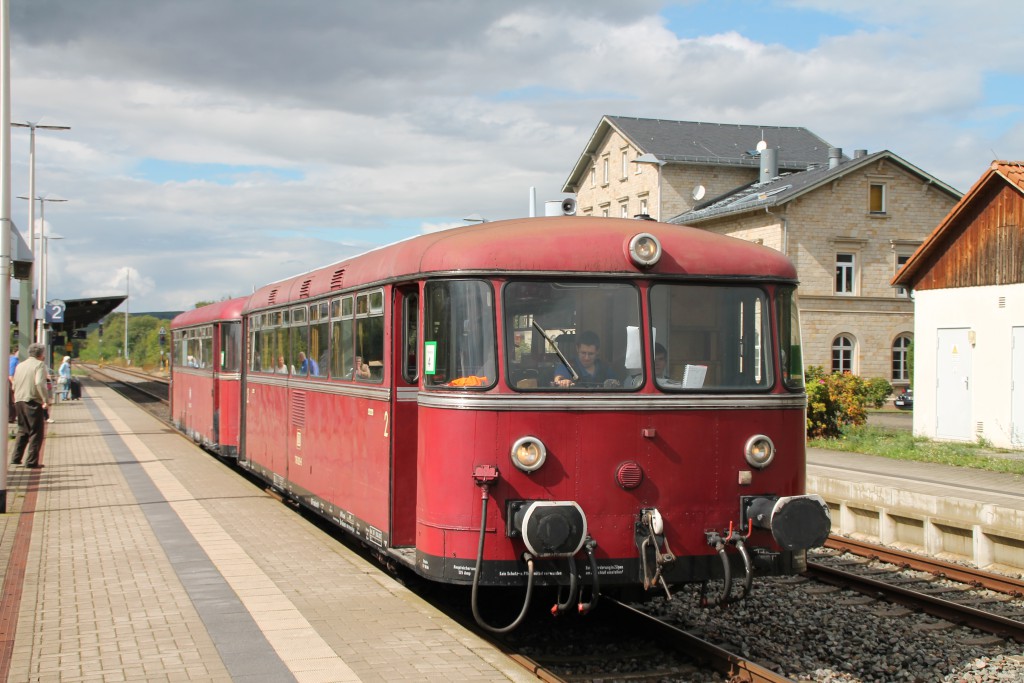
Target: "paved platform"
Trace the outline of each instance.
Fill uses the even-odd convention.
[[[455,623],[307,521],[111,390],[86,380],[83,400],[54,405],[40,471],[11,467],[7,483],[7,514],[0,515],[0,565],[4,573],[0,606],[0,681],[300,681],[525,681],[534,679],[490,646]]]

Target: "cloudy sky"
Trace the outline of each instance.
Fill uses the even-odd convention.
[[[562,198],[561,188],[602,114],[763,125],[803,126],[846,151],[888,149],[963,192],[997,159],[1024,159],[1024,1],[996,0],[968,5],[951,0],[763,0],[515,0],[145,0],[10,0],[12,121],[72,126],[64,132],[38,131],[36,138],[36,194],[68,201],[46,203],[47,230],[64,238],[50,242],[50,297],[71,298],[122,293],[130,271],[131,311],[187,310],[197,301],[247,294],[255,287],[418,233],[460,224],[472,213],[494,220],[528,215],[530,186],[542,200]],[[28,131],[12,130],[13,195],[28,194]],[[28,219],[27,201],[14,199],[14,221],[24,232]]]

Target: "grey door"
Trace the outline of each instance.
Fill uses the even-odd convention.
[[[967,328],[938,329],[936,405],[936,437],[966,441],[975,440],[971,428],[972,348],[969,341]]]
[[[1014,446],[1024,446],[1024,327],[1013,327],[1012,331],[1011,362],[1011,442]]]

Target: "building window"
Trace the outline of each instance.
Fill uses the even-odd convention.
[[[610,217],[610,204],[606,203],[602,204],[600,208],[602,217]]]
[[[621,177],[624,181],[628,175],[628,153],[625,149],[621,153]]]
[[[837,253],[836,258],[835,294],[855,294],[855,259],[854,254],[846,253]]]
[[[897,254],[896,259],[895,274],[898,274],[906,264],[910,258],[910,255],[903,255]],[[909,297],[909,290],[906,288],[901,286],[896,288],[896,293],[898,297]]]
[[[832,372],[844,373],[845,372],[853,372],[853,361],[854,341],[846,334],[837,336],[833,341],[832,348]]]
[[[592,188],[596,186],[596,164],[592,165],[590,173],[590,185]]]
[[[871,183],[869,187],[869,212],[873,214],[886,214],[886,208],[885,185],[880,183]]]
[[[632,165],[636,168],[635,169],[634,171],[635,175],[640,175],[642,172],[642,168],[644,164],[640,163],[636,163],[634,159],[634,164]],[[638,160],[640,155],[638,153],[637,159]]]
[[[603,184],[608,184],[609,180],[609,172],[610,174],[609,165],[609,160],[607,156],[602,159],[603,173]]]
[[[648,201],[645,197],[640,200],[640,215],[649,215],[648,206]]]
[[[896,337],[892,347],[892,382],[909,382],[909,369],[911,338],[906,334],[902,334]]]
[[[629,218],[628,207],[628,203],[623,201],[620,205],[620,218]]]

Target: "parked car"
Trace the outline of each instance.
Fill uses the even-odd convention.
[[[907,390],[897,396],[894,402],[895,407],[905,410],[913,410],[913,394],[912,390]]]

